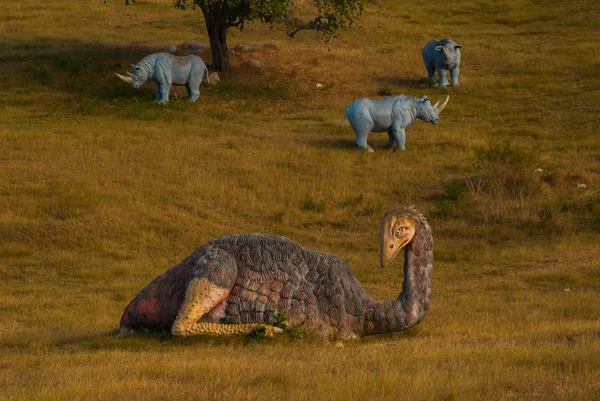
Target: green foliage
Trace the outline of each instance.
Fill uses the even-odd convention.
[[[449,200],[456,200],[466,191],[467,187],[465,182],[461,180],[454,180],[447,184],[446,184],[444,188],[445,194],[445,198]]]
[[[436,205],[433,211],[432,212],[432,218],[443,219],[447,218],[451,215],[452,207],[448,201],[447,200],[443,200],[436,204]]]
[[[104,104],[102,100],[96,97],[90,96],[84,96],[81,103],[81,114],[86,115],[96,115]]]
[[[210,0],[174,0],[175,7],[184,10],[190,8],[200,8],[203,12],[229,16],[228,26],[243,29],[246,23],[258,21],[271,24],[288,19],[294,8],[294,0],[220,0],[216,1]],[[313,0],[313,4],[318,13],[312,21],[315,29],[331,32],[336,32],[351,25],[356,17],[361,14],[364,8],[364,0]]]
[[[381,96],[391,96],[393,93],[391,88],[387,85],[385,85],[378,90],[378,94]]]
[[[370,199],[358,214],[360,216],[374,216],[382,213],[384,206],[382,199],[378,198]]]
[[[264,325],[258,325],[249,335],[249,337],[252,338],[260,340],[264,339],[267,337],[267,333],[266,328]]]
[[[41,84],[46,84],[44,85],[50,84],[54,82],[54,77],[48,65],[39,63],[33,63],[29,65],[31,77],[33,80]]]
[[[285,314],[285,312],[280,311],[275,314],[276,322],[274,325],[274,326],[282,329],[286,329],[287,325],[287,317]]]
[[[284,18],[287,10],[292,4],[292,0],[219,0],[215,1],[211,0],[174,0],[175,7],[184,10],[190,8],[194,9],[199,8],[205,13],[227,15],[231,18],[227,21],[228,26],[243,30],[245,23],[259,21],[261,22],[272,23],[280,21]]]
[[[339,207],[344,208],[351,206],[355,206],[361,204],[363,201],[365,197],[363,193],[361,192],[356,195],[352,196],[351,196],[345,199],[341,202],[339,203]]]
[[[319,200],[315,200],[310,193],[306,193],[303,200],[302,199],[302,204],[301,208],[302,210],[318,212],[324,212],[327,208],[327,200],[325,199]]]

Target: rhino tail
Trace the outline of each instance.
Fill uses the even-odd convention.
[[[344,122],[346,117],[346,113],[344,113],[343,117],[342,115],[341,123],[341,127],[344,127]]]

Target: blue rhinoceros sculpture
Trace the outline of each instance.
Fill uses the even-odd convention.
[[[161,53],[149,54],[136,64],[131,65],[132,72],[125,76],[116,74],[120,79],[130,84],[134,88],[139,88],[146,80],[151,79],[156,82],[156,95],[155,102],[164,103],[168,102],[169,98],[169,93],[172,85],[185,85],[188,92],[187,98],[192,102],[196,101],[200,93],[199,88],[205,74],[208,83],[208,71],[206,65],[200,57],[193,55],[180,57],[167,53]]]
[[[426,95],[421,98],[412,97],[401,94],[374,100],[364,98],[353,101],[347,108],[341,121],[341,125],[343,128],[345,117],[349,120],[356,134],[356,144],[368,152],[374,152],[367,144],[367,139],[370,132],[388,132],[388,147],[399,146],[401,150],[406,150],[405,146],[406,136],[405,129],[413,123],[416,118],[435,124],[439,121],[439,115],[449,101],[449,95],[440,106],[439,101],[433,106]]]
[[[458,78],[461,58],[461,50],[462,46],[447,38],[440,40],[432,40],[425,45],[422,51],[423,60],[428,73],[428,80],[430,84],[434,82],[434,75],[437,70],[439,81],[439,87],[445,87],[449,84],[446,78],[446,70],[450,71],[452,86],[458,86],[459,82]]]

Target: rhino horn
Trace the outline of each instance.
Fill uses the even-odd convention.
[[[433,108],[437,110],[439,103],[439,101],[437,101],[433,106]]]
[[[117,73],[115,73],[119,78],[120,79],[125,82],[131,84],[132,80],[132,78],[130,76],[128,77],[121,75]]]
[[[439,114],[440,114],[447,104],[449,100],[449,96],[448,94],[444,102],[439,106],[436,105],[440,102],[439,101],[437,102],[435,107],[438,113]]]
[[[132,73],[128,71],[126,71],[126,73],[130,78],[132,75]]]

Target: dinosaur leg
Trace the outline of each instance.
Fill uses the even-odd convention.
[[[250,333],[260,326],[265,327],[267,336],[272,334],[283,331],[275,326],[254,323],[238,324],[222,324],[199,322],[200,319],[224,301],[225,301],[230,291],[229,289],[220,288],[215,285],[210,283],[207,278],[194,278],[188,285],[185,297],[184,302],[174,323],[171,329],[172,336],[188,336],[200,334],[223,335],[246,334]]]
[[[234,259],[224,251],[217,249],[213,249],[200,256],[194,267],[194,276],[187,285],[185,296],[176,318],[171,328],[172,336],[188,336],[198,334],[210,334],[221,335],[244,334],[251,332],[260,326],[265,326],[267,336],[282,330],[272,326],[257,323],[235,324],[222,324],[205,322],[202,320],[217,321],[224,315],[224,307],[228,296],[234,284],[237,274],[237,267]]]

